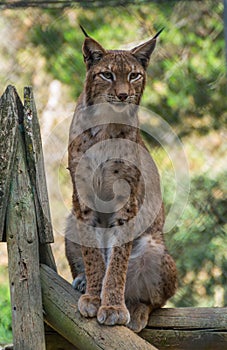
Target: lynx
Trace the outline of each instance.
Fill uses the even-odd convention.
[[[177,276],[175,262],[166,249],[163,235],[164,215],[158,171],[150,155],[148,161],[152,170],[144,181],[141,169],[141,152],[137,148],[148,152],[138,129],[138,108],[146,82],[146,71],[160,31],[151,39],[130,50],[106,50],[82,29],[86,37],[82,49],[87,72],[84,89],[78,101],[70,129],[68,153],[68,164],[73,186],[73,209],[67,220],[65,241],[67,258],[72,272],[74,288],[82,293],[78,303],[79,312],[86,317],[97,317],[98,323],[106,325],[125,325],[136,332],[140,332],[148,323],[149,314],[154,310],[163,306],[175,292],[177,284]],[[92,199],[91,187],[104,206]],[[84,163],[81,173],[77,171],[82,159]],[[142,220],[132,221],[139,215],[143,215]],[[139,223],[141,232],[134,232]],[[109,157],[109,147],[115,156]],[[89,153],[93,147],[97,147],[93,153]],[[135,145],[134,151],[130,150],[131,145]],[[96,118],[99,123],[93,123]],[[100,161],[100,151],[103,156]],[[146,181],[150,184],[145,186]]]

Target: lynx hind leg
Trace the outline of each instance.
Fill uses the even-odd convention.
[[[76,277],[74,279],[72,283],[72,287],[76,290],[77,290],[81,293],[84,294],[86,290],[86,278],[85,273],[82,273],[80,274]]]
[[[172,256],[167,253],[166,253],[163,258],[162,264],[163,268],[163,288],[164,292],[165,302],[174,295],[177,289],[177,284],[178,286],[177,279],[177,270],[175,262],[172,257]]]
[[[130,321],[127,325],[128,328],[137,333],[139,333],[142,329],[146,327],[147,323],[148,323],[149,315],[152,309],[151,306],[141,302],[129,303],[131,302],[127,303],[127,307],[130,313]]]
[[[163,306],[167,300],[175,293],[177,281],[177,277],[175,263],[171,256],[167,253],[166,248],[163,242],[159,242],[155,240],[149,235],[143,235],[134,244],[129,263],[127,275],[125,295],[126,303],[130,309],[130,314],[131,320],[129,324],[129,328],[133,329],[136,333],[146,326],[149,317],[149,313],[153,310]]]
[[[75,217],[71,214],[70,214],[67,219],[67,223],[65,233],[65,244],[66,256],[69,263],[73,279],[73,283],[72,284],[73,288],[77,290],[82,293],[84,293],[86,289],[86,278],[84,269],[84,265],[81,250],[81,246],[78,244],[74,242],[74,238],[73,236],[75,232],[76,228]]]

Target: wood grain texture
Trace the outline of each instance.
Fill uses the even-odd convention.
[[[155,311],[150,317],[147,328],[142,331],[139,335],[156,346],[161,350],[192,350],[227,350],[227,308],[182,308],[170,309],[164,308]]]
[[[140,334],[144,339],[158,347],[159,350],[227,350],[227,337],[226,332],[217,332],[210,330],[193,330],[187,331],[171,329],[167,330],[155,329],[144,329]]]
[[[44,166],[44,165],[41,136],[40,132],[40,128],[34,99],[32,89],[31,87],[24,87],[24,118],[23,125],[24,123],[25,141],[27,162],[32,185],[34,189],[34,194],[35,204],[37,215],[38,230],[39,234],[40,243],[51,243],[54,241],[53,237],[48,196]]]
[[[56,271],[57,269],[51,248],[50,247],[49,243],[54,241],[51,220],[48,196],[45,172],[41,137],[39,123],[34,99],[32,89],[31,87],[24,87],[24,117],[23,122],[25,137],[25,143],[26,155],[30,178],[32,185],[34,197],[37,221],[40,246],[39,245],[40,262],[46,264]]]
[[[44,317],[46,322],[60,334],[64,336],[69,342],[77,346],[78,349],[83,350],[130,350],[152,350],[157,349],[124,326],[117,326],[111,327],[100,325],[97,323],[96,319],[87,319],[81,316],[77,307],[78,300],[80,293],[75,291],[70,284],[63,279],[47,266],[41,264],[41,274],[42,292],[44,311],[45,312]]]
[[[5,241],[4,233],[5,223],[5,218],[7,207],[9,195],[10,184],[12,171],[15,155],[15,151],[17,142],[18,124],[18,112],[19,98],[14,87],[9,85],[6,90],[0,99],[0,242],[4,240]]]
[[[164,308],[157,310],[151,314],[148,324],[149,328],[155,327],[156,328],[166,328],[173,327],[176,329],[187,329],[185,330],[193,329],[212,329],[217,331],[220,330],[227,331],[227,307],[223,308],[196,308],[189,307],[185,308],[175,308],[167,309],[169,308]]]
[[[14,343],[14,349],[19,350],[27,350],[34,349],[34,344],[36,350],[45,350],[44,325],[42,307],[39,261],[37,226],[36,221],[32,190],[25,160],[25,153],[23,139],[20,131],[18,134],[18,141],[14,165],[12,173],[11,188],[6,216],[6,234],[9,262],[9,273],[12,313],[12,323]]]

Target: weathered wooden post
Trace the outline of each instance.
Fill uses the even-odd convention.
[[[39,263],[39,253],[36,218],[34,204],[33,193],[27,168],[24,141],[23,126],[23,106],[14,88],[9,86],[1,99],[0,119],[1,127],[0,132],[1,146],[1,203],[0,207],[1,211],[1,239],[5,239],[7,242],[9,261],[9,274],[12,310],[12,323],[14,342],[14,348],[17,350],[27,350],[31,349],[42,350],[46,348],[45,343],[41,291]]]
[[[56,271],[56,266],[52,252],[49,244],[54,242],[51,220],[48,195],[47,189],[43,155],[39,123],[33,93],[31,87],[24,87],[24,114],[23,125],[25,145],[27,164],[28,169],[32,186],[35,206],[39,244],[39,251],[40,263],[43,263],[49,266]]]

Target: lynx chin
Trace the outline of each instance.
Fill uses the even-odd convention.
[[[146,83],[146,71],[160,31],[151,39],[130,50],[106,50],[82,29],[85,35],[82,51],[87,71],[83,92],[79,98],[69,132],[68,163],[73,186],[72,211],[67,220],[65,237],[66,255],[72,272],[74,288],[82,293],[78,305],[80,313],[86,317],[96,317],[99,324],[112,325],[125,325],[136,332],[140,332],[147,324],[150,312],[163,306],[170,297],[175,293],[177,285],[177,275],[175,263],[167,250],[163,236],[164,214],[158,171],[154,162],[148,152],[140,134],[138,116],[138,108]]]

